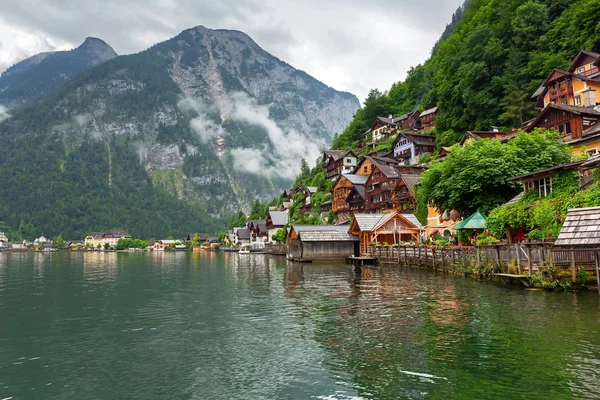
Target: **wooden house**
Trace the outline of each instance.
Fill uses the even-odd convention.
[[[348,225],[293,225],[291,228],[287,238],[287,258],[291,260],[306,262],[344,260],[351,255],[358,251],[358,237],[347,233]]]
[[[401,163],[410,164],[418,164],[420,156],[424,154],[431,154],[436,151],[437,145],[435,140],[436,136],[413,133],[401,132],[398,135],[393,144],[393,158]]]
[[[579,107],[567,105],[561,105],[550,103],[528,126],[525,130],[530,131],[536,128],[554,129],[563,135],[565,141],[572,146],[574,155],[581,155],[583,151],[589,155],[593,155],[600,151],[600,111],[596,109],[587,107]]]
[[[397,166],[399,162],[391,158],[386,157],[374,156],[364,156],[358,164],[355,170],[354,174],[356,175],[369,176],[374,169],[376,164]]]
[[[346,219],[349,215],[349,206],[346,200],[351,190],[355,186],[360,186],[364,187],[368,179],[369,176],[348,174],[340,177],[333,188],[332,207],[332,211],[338,214],[339,219]]]
[[[332,200],[326,200],[328,201],[324,201],[320,206],[320,214],[321,218],[325,219],[328,218],[329,212],[330,211],[332,210]]]
[[[420,239],[421,225],[413,214],[386,213],[388,214],[355,214],[349,229],[348,233],[358,236],[360,240],[360,255],[366,255],[370,254],[370,247],[371,243],[378,243],[397,244],[404,241],[417,241]]]
[[[393,121],[393,117],[390,115],[388,118],[384,117],[377,117],[370,127],[370,129],[365,132],[365,143],[375,145],[385,140],[390,136],[396,133],[398,127]]]
[[[434,107],[423,111],[420,115],[420,121],[421,129],[425,132],[429,131],[435,127],[435,120],[438,114],[439,114],[438,107]]]
[[[600,55],[589,51],[580,51],[566,71],[560,70],[553,70],[532,97],[536,100],[536,107],[541,109],[546,107],[550,104],[554,104],[572,106],[582,106],[593,107],[597,105],[596,93],[600,88]]]
[[[318,188],[316,187],[307,186],[304,190],[303,193],[303,203],[299,210],[302,212],[311,212],[312,210],[312,206],[311,199],[313,195],[317,192]]]
[[[392,121],[399,129],[404,130],[421,130],[421,126],[420,111],[416,110],[400,116],[392,119]]]
[[[242,246],[251,244],[251,231],[246,227],[244,228],[238,228],[235,232],[236,238],[235,243]]]
[[[367,213],[380,213],[384,211],[394,209],[391,200],[393,191],[398,182],[399,175],[396,169],[392,166],[377,163],[368,178],[365,186],[366,190],[365,197],[365,209]]]
[[[250,242],[256,242],[263,243],[269,241],[268,231],[266,226],[266,222],[261,220],[252,220],[247,222],[246,227],[250,234]]]
[[[365,185],[354,185],[350,190],[349,194],[346,198],[346,203],[348,207],[350,216],[358,213],[365,213]]]
[[[416,209],[416,203],[415,188],[420,182],[420,174],[400,174],[397,185],[394,188],[391,201],[394,209],[400,213],[408,213],[413,214]]]
[[[357,166],[357,157],[355,153],[351,151],[339,150],[328,150],[323,153],[323,158],[325,166],[327,179],[335,179],[343,174],[351,174]]]
[[[510,132],[500,132],[496,129],[491,131],[469,131],[465,132],[465,133],[461,139],[458,144],[462,147],[468,140],[491,139],[502,139],[512,133]]]
[[[270,211],[267,216],[266,222],[266,226],[268,237],[268,242],[273,242],[273,237],[279,229],[285,228],[288,223],[288,211]]]

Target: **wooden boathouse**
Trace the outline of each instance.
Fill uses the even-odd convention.
[[[355,214],[348,233],[360,237],[360,255],[370,255],[371,251],[371,243],[376,243],[397,244],[403,241],[411,241],[418,242],[420,238],[420,234],[422,226],[413,214],[385,213],[387,214]]]
[[[291,260],[305,262],[332,261],[339,261],[344,260],[358,251],[359,237],[348,233],[348,225],[328,225],[324,226],[304,225],[293,225],[288,234],[287,243],[288,245],[287,258]]]

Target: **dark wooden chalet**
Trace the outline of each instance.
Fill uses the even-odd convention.
[[[469,131],[465,132],[465,133],[461,139],[458,144],[462,147],[468,140],[491,139],[496,139],[500,140],[511,134],[511,132],[500,132],[497,130],[493,130],[491,131]]]
[[[332,207],[332,211],[338,214],[338,219],[344,220],[350,217],[350,209],[349,205],[346,201],[351,190],[355,186],[364,187],[368,179],[368,175],[361,175],[347,174],[340,177],[334,186],[333,190]]]
[[[565,105],[561,105],[550,103],[540,114],[540,115],[529,124],[525,131],[531,131],[536,128],[554,129],[563,135],[566,142],[573,146],[575,155],[580,155],[579,149],[582,148],[590,155],[596,154],[600,146],[600,111],[589,107],[580,107]]]
[[[323,155],[323,160],[325,164],[326,174],[326,179],[335,179],[343,174],[352,174],[357,164],[357,157],[355,153],[351,151],[341,150],[326,150]]]
[[[375,164],[375,167],[368,178],[365,186],[366,190],[365,197],[365,209],[367,213],[377,213],[392,209],[393,207],[391,201],[393,191],[397,184],[399,176],[398,172],[393,166],[380,164]]]
[[[402,163],[411,164],[418,164],[420,155],[433,153],[437,147],[435,140],[437,137],[430,135],[402,132],[398,134],[398,135],[393,145],[393,155],[394,159]]]
[[[357,213],[365,213],[365,186],[355,185],[351,189],[346,199],[346,203],[348,206],[349,212],[352,216]]]
[[[420,174],[401,174],[392,196],[393,208],[401,213],[414,213],[416,209],[416,203],[415,188],[420,182]]]
[[[394,117],[392,121],[399,129],[404,130],[420,130],[421,128],[420,112],[417,110],[413,111],[395,118]]]
[[[423,111],[420,115],[420,121],[421,129],[426,132],[435,127],[435,120],[438,114],[438,107],[434,107]]]

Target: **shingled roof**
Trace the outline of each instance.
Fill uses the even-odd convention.
[[[288,213],[285,211],[270,211],[269,214],[270,215],[273,226],[284,226],[287,224],[288,220]]]
[[[579,246],[594,247],[600,245],[600,207],[585,208],[573,209],[568,210],[567,215],[559,235],[555,243],[558,246]]]
[[[401,174],[401,178],[405,183],[409,190],[413,195],[415,194],[414,187],[418,184],[420,183],[421,176],[417,174]]]
[[[329,230],[325,231],[303,231],[299,233],[300,239],[305,242],[321,242],[325,241],[329,242],[336,241],[359,241],[358,236],[352,235],[345,232],[334,230]]]

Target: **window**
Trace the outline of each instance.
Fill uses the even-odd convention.
[[[541,179],[538,181],[539,193],[540,197],[544,197],[548,195],[552,192],[552,178],[548,177],[548,178]]]
[[[577,106],[581,105],[581,99],[580,95],[574,97],[574,105]]]
[[[563,105],[568,105],[568,101],[566,100],[564,100],[560,103]]]
[[[585,72],[585,66],[580,66],[582,67],[577,68],[577,73],[579,74]]]
[[[589,156],[594,156],[592,155],[598,154],[598,152],[596,148],[592,149],[586,150],[586,154]]]
[[[369,171],[367,170],[367,166],[364,166],[363,168],[363,172],[367,173],[365,172]]]
[[[558,129],[559,133],[564,134],[569,134],[571,133],[571,129],[570,122],[566,122],[568,123],[558,125]]]
[[[349,158],[346,158],[345,160],[346,164],[351,164],[352,162],[353,161]]]

